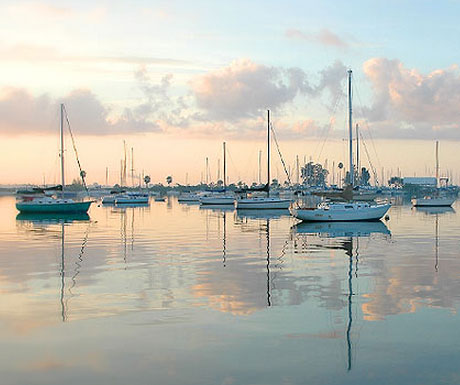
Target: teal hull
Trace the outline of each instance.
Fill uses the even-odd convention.
[[[86,202],[75,202],[63,203],[55,204],[57,203],[43,204],[38,204],[18,202],[16,205],[17,210],[23,213],[87,213],[92,202],[91,200]]]
[[[21,212],[16,216],[16,220],[37,223],[70,223],[76,221],[88,221],[91,219],[87,213],[41,213]]]

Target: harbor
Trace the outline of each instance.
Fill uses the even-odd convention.
[[[460,2],[337,0],[248,1],[120,0],[1,0],[0,5],[0,309],[0,385],[460,385],[460,213],[460,65],[457,33]]]
[[[123,383],[151,378],[162,384],[215,384],[230,378],[237,383],[250,383],[255,376],[263,384],[298,383],[310,378],[313,382],[350,384],[386,381],[411,384],[453,378],[457,369],[458,343],[456,328],[460,303],[456,295],[460,268],[458,257],[458,202],[451,208],[412,208],[410,202],[395,202],[390,210],[390,220],[377,222],[298,223],[286,210],[237,210],[233,208],[206,208],[196,204],[180,203],[172,195],[164,202],[151,202],[149,206],[115,206],[93,205],[89,215],[19,215],[14,208],[14,197],[0,197],[0,206],[3,216],[0,249],[0,269],[2,273],[2,325],[1,340],[5,351],[0,364],[4,381],[27,382],[32,375],[35,383],[75,382],[87,378],[94,383]],[[46,349],[29,349],[46,341]],[[424,360],[424,366],[413,367],[418,360]]]

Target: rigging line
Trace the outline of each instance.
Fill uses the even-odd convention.
[[[372,173],[374,174],[374,178],[376,185],[379,185],[377,172],[371,161],[367,147],[366,143],[361,132],[360,131],[360,136],[366,153],[367,159],[371,168]]]
[[[236,172],[237,175],[240,175],[238,168],[237,168],[235,163],[231,155],[231,153],[228,147],[230,146],[226,146],[226,153],[233,167]],[[228,167],[227,169],[227,180],[228,178]],[[224,182],[227,183],[227,181]]]
[[[381,167],[381,163],[376,149],[371,129],[370,128],[368,121],[368,119],[364,119],[363,121],[366,127],[370,137],[373,148],[377,161],[378,166]],[[354,90],[358,99],[358,103],[360,104],[361,108],[361,112],[364,117],[364,111],[363,104],[361,100],[359,92],[357,87],[355,85]]]
[[[80,173],[82,180],[83,185],[88,195],[89,195],[89,193],[85,178],[85,173],[82,169],[80,161],[78,156],[78,152],[76,147],[76,143],[71,129],[70,123],[66,109],[65,104],[64,106],[65,116],[68,127],[72,142],[73,147]]]
[[[342,99],[343,95],[343,94],[340,89],[339,89],[336,96],[331,118],[329,122],[328,128],[318,156],[317,158],[317,162],[320,163],[320,158],[324,149],[324,147],[329,137],[329,135],[332,129],[333,123],[333,119],[335,116],[339,105]]]
[[[77,259],[78,260],[74,262],[76,266],[74,270],[75,274],[71,277],[72,282],[72,286],[68,289],[68,291],[71,295],[73,297],[72,289],[76,286],[76,278],[80,273],[80,268],[82,267],[83,257],[88,240],[89,236],[90,228],[92,224],[92,222],[90,221],[86,230],[85,233],[80,249]]]
[[[288,173],[286,165],[284,159],[280,150],[276,135],[274,128],[272,123],[270,123],[270,127],[271,131],[273,134],[273,138],[277,148],[278,153],[280,157],[281,162],[285,173],[286,173],[287,179],[290,186],[292,185],[291,182],[289,173]]]
[[[335,116],[338,107],[341,101],[344,94],[342,91],[342,85],[340,85],[336,90],[336,92],[334,100],[335,100],[333,105],[332,112],[332,117]],[[326,131],[326,138],[325,137],[324,143],[325,143],[329,134],[330,124],[324,128],[323,129],[320,137],[322,137],[324,133],[325,132]],[[315,152],[316,154],[318,151],[318,147],[321,146],[319,142],[316,147]],[[317,158],[319,162],[319,160],[320,154]],[[328,127],[327,128],[327,132],[326,130],[326,127]],[[321,151],[322,153],[322,148]]]

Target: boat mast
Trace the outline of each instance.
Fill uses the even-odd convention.
[[[131,175],[132,187],[134,187],[134,160],[133,151],[133,147],[131,147]]]
[[[64,159],[64,129],[63,131],[64,123],[64,105],[62,102],[60,105],[60,145],[61,149],[60,153],[61,163],[61,179],[62,191],[64,191],[65,184],[65,180]]]
[[[359,139],[359,127],[357,122],[356,125],[356,159],[357,173],[356,177],[359,185],[361,181],[360,180],[360,171],[361,173],[360,161],[359,154],[360,156]]]
[[[270,185],[270,110],[267,110],[267,185],[268,191],[267,189],[267,194],[269,197]]]
[[[258,182],[260,186],[261,183],[261,162],[262,150],[259,150],[258,167]]]
[[[435,150],[436,158],[436,186],[438,189],[439,185],[439,141],[436,141],[436,152]]]
[[[352,108],[352,71],[351,68],[348,72],[348,99],[349,115],[348,119],[349,123],[349,168],[350,184],[353,188],[354,184],[354,176],[353,153],[353,142],[352,144],[353,139]]]
[[[224,184],[224,189],[226,189],[226,142],[223,142],[223,177],[224,181],[223,186]]]

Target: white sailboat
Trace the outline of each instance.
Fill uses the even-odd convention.
[[[221,206],[230,205],[234,205],[234,199],[235,201],[234,195],[229,193],[226,189],[226,144],[227,143],[223,142],[223,191],[215,192],[211,192],[208,194],[203,195],[200,199],[200,204],[203,206],[216,205]]]
[[[264,189],[268,196],[254,196],[239,198],[235,199],[235,205],[238,210],[243,209],[257,209],[287,209],[290,207],[291,201],[290,199],[285,199],[277,197],[270,197],[270,112],[268,109],[267,114],[267,183]]]
[[[436,141],[436,190],[433,194],[429,195],[419,198],[414,198],[410,201],[414,207],[450,207],[456,201],[456,197],[449,196],[445,195],[441,195],[439,191],[439,143],[440,142]]]
[[[291,214],[298,219],[305,221],[363,221],[380,220],[387,212],[391,206],[389,203],[375,204],[367,202],[349,201],[351,202],[323,202],[314,208],[303,208],[299,207],[291,209]],[[349,126],[349,145],[350,183],[352,189],[354,185],[353,145],[352,101],[352,71],[348,70],[348,100],[349,114],[348,118]]]
[[[60,104],[60,146],[61,180],[61,190],[60,197],[53,197],[45,195],[37,196],[24,196],[21,200],[16,203],[16,208],[22,213],[87,213],[90,206],[93,201],[89,201],[77,202],[72,199],[65,198],[65,191],[64,152],[64,113],[65,109],[64,104]],[[81,175],[84,181],[84,171],[81,171]]]

